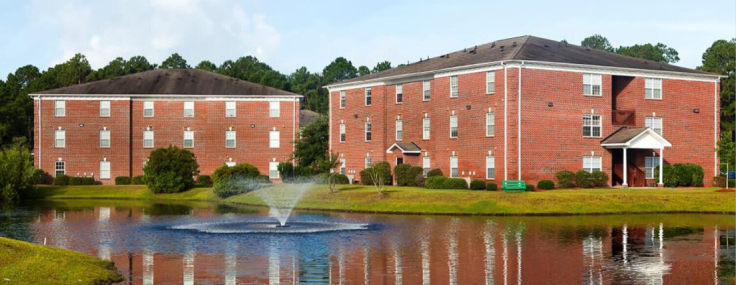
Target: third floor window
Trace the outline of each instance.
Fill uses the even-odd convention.
[[[402,84],[397,84],[396,87],[396,103],[402,103],[403,101],[403,88]]]
[[[236,117],[236,102],[234,101],[227,101],[229,102],[225,102],[226,111],[225,112],[225,116],[228,117]]]
[[[456,76],[451,76],[450,79],[450,97],[453,98],[457,98],[458,96],[458,77]]]
[[[143,112],[143,116],[146,117],[153,117],[154,115],[154,102],[152,101],[144,101],[143,104],[144,111]]]
[[[423,100],[426,101],[430,100],[431,98],[431,82],[430,80],[427,80],[423,81]]]
[[[194,102],[192,101],[185,101],[184,104],[184,117],[194,117]]]
[[[601,96],[601,74],[583,74],[583,95]]]
[[[372,90],[369,86],[368,88],[365,88],[365,106],[371,106],[372,104]]]
[[[653,78],[645,78],[645,99],[662,99],[662,83],[661,79]]]
[[[65,101],[55,101],[55,116],[58,117],[65,117],[65,108],[66,110],[65,104],[66,106]]]
[[[110,101],[100,101],[100,117],[110,117],[111,114],[110,109]]]

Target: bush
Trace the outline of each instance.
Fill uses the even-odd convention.
[[[213,181],[210,175],[198,175],[196,181],[196,185],[202,187],[209,187],[213,186]]]
[[[64,186],[69,185],[70,176],[63,174],[62,174],[55,176],[53,184],[59,186]]]
[[[417,175],[423,175],[423,168],[416,166],[412,166],[408,164],[401,164],[394,168],[396,183],[399,186],[417,186]]]
[[[676,181],[676,185],[679,186],[687,186],[691,185],[692,179],[692,173],[690,173],[688,166],[685,164],[679,163],[677,163],[672,166],[674,166],[674,170]]]
[[[540,180],[537,185],[538,190],[539,189],[546,190],[550,190],[554,189],[554,185],[555,186],[553,181],[546,179],[542,180]]]
[[[115,185],[130,185],[131,183],[131,178],[126,176],[120,176],[115,178]]]
[[[425,185],[426,178],[424,177],[423,168],[421,172],[415,177],[415,182],[417,187],[424,187]]]
[[[579,187],[585,188],[589,188],[593,185],[591,180],[592,174],[584,170],[579,170],[579,171],[575,173],[575,184]]]
[[[346,175],[338,173],[333,173],[332,176],[332,178],[335,184],[350,184],[350,180],[349,179]]]
[[[435,176],[444,176],[443,171],[442,173],[441,169],[431,169],[427,174],[427,178]]]
[[[425,188],[432,189],[443,189],[443,185],[446,179],[447,180],[448,179],[443,176],[431,176],[433,177],[428,177],[425,181]]]
[[[33,183],[36,184],[51,184],[53,183],[53,179],[48,173],[41,169],[36,169],[33,173]]]
[[[218,197],[222,198],[226,198],[231,196],[245,193],[262,188],[263,187],[262,178],[257,177],[243,178],[236,176],[231,176],[226,178],[223,178],[215,182],[213,191]]]
[[[486,188],[487,190],[492,191],[496,191],[498,188],[496,183],[487,183]]]
[[[194,178],[199,172],[199,166],[193,153],[185,149],[182,149],[172,146],[165,148],[158,148],[152,151],[149,156],[149,160],[143,168],[146,178],[145,177],[146,185],[155,193],[178,193],[189,189],[193,187],[195,183]]]
[[[662,168],[664,169],[663,178],[663,183],[665,187],[676,187],[677,185],[677,175],[675,169],[675,167],[669,164],[665,164]],[[660,167],[659,167],[655,169],[655,177],[659,177],[659,175]]]
[[[442,183],[443,189],[468,189],[468,185],[465,179],[459,178],[448,178]]]
[[[93,179],[95,178],[87,177],[70,177],[68,183],[68,185],[94,185],[95,180]]]
[[[296,166],[294,170],[294,174],[298,177],[309,177],[313,175],[313,172],[311,168],[310,167],[302,166]]]
[[[22,198],[33,190],[34,175],[33,158],[30,152],[22,146],[19,145],[15,147],[6,148],[0,152],[0,201],[12,201]]]
[[[145,177],[143,175],[139,175],[132,178],[131,183],[133,185],[144,185],[145,183]]]
[[[557,184],[559,188],[571,188],[575,187],[575,178],[576,174],[571,171],[565,170],[563,170],[556,173],[555,177],[557,180]]]
[[[241,179],[257,179],[260,175],[260,171],[254,166],[250,164],[246,163],[242,163],[231,167],[226,165],[222,165],[222,166],[216,169],[211,177],[215,185],[220,181],[227,180],[231,178]]]
[[[690,163],[677,163],[671,166],[666,164],[664,165],[663,182],[666,187],[671,187],[680,186],[684,187],[691,186],[704,186],[704,172],[702,167],[696,164]],[[655,177],[658,177],[659,173],[658,168],[655,172]]]
[[[293,179],[295,175],[294,174],[294,165],[290,162],[280,162],[277,166],[277,170],[279,171],[282,181],[288,181]]]
[[[600,187],[604,187],[608,186],[609,177],[608,177],[607,173],[606,173],[602,171],[593,171],[590,178],[589,183],[590,181],[591,186]]]
[[[264,183],[272,183],[269,176],[267,175],[259,175],[257,178],[259,182]]]
[[[470,189],[473,190],[484,190],[486,189],[486,185],[485,181],[479,180],[472,180],[470,184]]]
[[[525,191],[528,192],[534,192],[535,190],[535,186],[531,184],[526,184],[526,188]]]
[[[374,185],[373,181],[370,175],[371,171],[378,171],[378,175],[383,178],[384,185],[391,185],[392,181],[391,168],[388,162],[383,161],[375,164],[371,167],[364,170],[360,172],[360,177],[362,185]]]
[[[691,177],[691,181],[689,185],[690,186],[703,186],[704,184],[704,171],[702,167],[696,164],[691,163],[687,163],[686,168]]]

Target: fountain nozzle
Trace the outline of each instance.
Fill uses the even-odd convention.
[[[281,225],[283,224],[278,224],[274,227],[290,227],[290,225],[286,224]]]

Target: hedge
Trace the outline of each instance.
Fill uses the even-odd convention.
[[[334,173],[336,174],[332,174],[334,183],[337,184],[350,184],[350,180],[349,179],[346,175],[338,173]]]
[[[443,186],[444,181],[448,179],[443,176],[431,176],[433,177],[428,177],[425,181],[425,188],[432,189],[444,189]]]
[[[684,187],[693,186],[704,186],[704,172],[702,167],[696,164],[690,163],[677,163],[673,165],[666,164],[664,165],[663,182],[665,187],[673,187],[680,186]],[[655,171],[655,177],[659,177],[659,167]]]
[[[41,169],[35,169],[33,173],[33,183],[36,184],[51,184],[53,183],[53,179],[48,173]]]
[[[555,177],[557,180],[558,187],[563,188],[570,188],[575,187],[575,175],[576,174],[571,171],[565,170],[563,170],[556,173]]]
[[[94,178],[90,177],[70,177],[68,183],[68,185],[93,185],[96,183],[95,182]]]
[[[209,187],[213,186],[213,181],[210,175],[198,175],[196,181],[196,185],[202,187]]]
[[[526,184],[526,190],[524,191],[529,192],[534,192],[535,190],[535,186],[531,184]]]
[[[498,188],[496,183],[488,183],[486,188],[488,189],[486,190],[492,191],[496,191]]]
[[[60,174],[55,177],[54,180],[53,184],[58,186],[62,186],[69,185],[69,182],[70,178],[68,175]]]
[[[601,171],[593,171],[590,178],[589,183],[591,186],[600,187],[604,187],[608,186],[608,182],[609,178],[607,174],[605,172]]]
[[[550,180],[546,179],[542,180],[540,180],[537,185],[537,188],[540,189],[547,190],[551,190],[555,188],[554,182]]]
[[[145,183],[145,176],[141,175],[139,175],[132,178],[131,183],[133,185],[144,185]]]
[[[448,178],[442,182],[443,189],[468,189],[468,185],[465,179],[459,178]]]
[[[435,176],[444,176],[443,171],[442,173],[441,169],[431,169],[427,174],[427,178]]]
[[[215,185],[219,181],[223,181],[228,179],[232,177],[239,179],[254,179],[260,177],[260,171],[254,166],[250,164],[246,163],[241,163],[231,167],[224,165],[216,169],[211,177]]]
[[[115,178],[115,185],[130,185],[131,183],[131,178],[127,176],[119,176]]]
[[[575,173],[575,183],[578,187],[587,188],[591,187],[593,185],[591,180],[592,176],[593,175],[589,172],[584,170],[580,170]]]
[[[473,180],[470,184],[470,189],[473,190],[485,190],[487,186],[486,185],[485,181],[479,180]]]

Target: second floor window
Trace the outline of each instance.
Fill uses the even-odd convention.
[[[431,98],[431,81],[427,80],[423,81],[423,100],[425,101],[429,101]]]
[[[601,171],[602,169],[602,157],[598,156],[584,156],[583,159],[583,170],[584,170],[591,173],[595,171]]]
[[[450,118],[450,138],[457,138],[458,136],[458,119],[457,115],[451,115]]]
[[[346,140],[346,128],[345,123],[341,123],[339,127],[340,142],[345,142]]]
[[[144,101],[143,104],[144,108],[143,115],[145,117],[153,117],[154,115],[154,102],[152,101]]]
[[[340,108],[343,109],[346,107],[346,92],[344,91],[340,91]]]
[[[269,102],[269,116],[272,117],[280,117],[280,102],[276,101],[272,102]]]
[[[646,179],[655,179],[655,171],[659,166],[659,157],[645,157],[645,171]]]
[[[234,101],[227,101],[229,102],[225,102],[226,109],[225,114],[226,117],[236,117],[236,102]]]
[[[601,96],[601,74],[583,74],[583,95]]]
[[[458,77],[456,76],[451,76],[450,79],[450,96],[451,98],[455,98],[458,97]]]
[[[601,115],[585,114],[587,115],[583,115],[583,137],[601,137]]]
[[[152,131],[144,131],[143,136],[143,147],[146,148],[153,148],[154,146],[154,132]]]
[[[110,131],[108,130],[102,130],[100,131],[99,140],[99,147],[102,148],[109,148],[110,146]]]
[[[371,106],[372,104],[372,90],[369,86],[368,88],[365,88],[365,106]]]
[[[397,118],[395,128],[396,126],[396,139],[397,141],[401,141],[403,137],[403,123],[401,119],[398,119]]]
[[[110,109],[110,101],[100,101],[100,117],[110,117],[111,114]]]
[[[403,101],[403,87],[401,84],[397,84],[396,87],[396,103],[402,103]]]
[[[279,148],[280,146],[280,132],[278,131],[271,131],[269,135],[269,147],[272,148]]]
[[[226,131],[225,135],[226,137],[226,148],[235,148],[236,146],[236,132],[234,131]]]
[[[491,137],[495,136],[495,114],[491,112],[487,112],[489,113],[486,113],[486,123],[485,121],[486,129],[486,137]]]
[[[495,93],[495,71],[489,71],[487,72],[486,73],[486,92],[487,94],[491,94]]]
[[[662,131],[663,127],[662,122],[662,118],[660,117],[646,117],[645,120],[645,126],[650,128],[660,135],[662,135]]]
[[[56,130],[55,133],[55,147],[58,148],[64,148],[65,146],[65,130]]]
[[[194,102],[192,101],[188,101],[184,102],[184,117],[194,117]]]
[[[645,78],[645,99],[662,99],[662,83],[661,79],[653,78]]]
[[[65,111],[66,107],[65,101],[55,101],[55,116],[58,117],[65,117]]]
[[[495,179],[495,157],[493,156],[486,156],[486,179],[491,180]]]
[[[184,138],[183,147],[186,148],[194,148],[194,131],[184,131]]]
[[[456,156],[451,156],[450,159],[450,177],[453,178],[457,178],[459,174],[458,171],[458,157]]]
[[[370,121],[366,121],[368,122],[365,122],[365,141],[371,141],[372,139],[372,125]]]
[[[431,123],[430,118],[426,117],[424,118],[423,119],[423,139],[425,140],[429,140],[430,138],[430,125]]]

